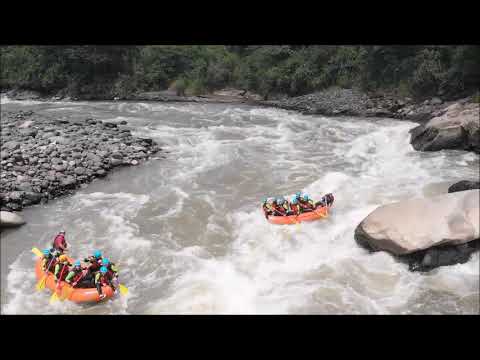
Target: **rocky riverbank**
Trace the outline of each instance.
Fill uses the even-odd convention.
[[[129,130],[125,128],[126,122],[119,123],[103,122],[90,118],[82,120],[72,120],[41,116],[31,111],[6,112],[2,110],[0,123],[1,127],[0,176],[0,210],[17,211],[27,206],[47,201],[71,192],[96,178],[105,177],[109,171],[119,166],[134,166],[150,158],[151,155],[162,149],[150,139],[134,137]]]
[[[410,98],[399,98],[388,94],[376,95],[368,94],[352,89],[331,89],[324,91],[302,96],[280,100],[258,102],[263,105],[298,111],[307,114],[318,114],[328,116],[386,117],[416,122],[421,125],[411,130],[411,144],[418,151],[435,151],[447,149],[473,151],[480,154],[479,106],[473,95],[462,99],[447,101],[438,97],[431,98],[419,103]]]
[[[223,90],[214,92],[211,94],[193,96],[185,96],[177,95],[175,91],[167,90],[163,91],[141,92],[137,92],[125,97],[115,97],[90,94],[92,95],[77,97],[68,95],[62,91],[54,95],[45,95],[35,91],[25,90],[11,90],[3,92],[1,95],[13,100],[30,100],[50,102],[55,101],[144,101],[167,102],[211,103],[240,103],[255,104],[262,99],[258,94],[236,89],[225,89]]]
[[[444,113],[445,108],[461,100],[436,97],[420,101],[407,97],[401,97],[386,93],[367,93],[354,89],[332,88],[309,94],[296,97],[290,97],[284,96],[274,100],[263,100],[260,95],[243,90],[228,88],[208,94],[193,96],[182,96],[171,90],[148,92],[137,92],[125,97],[107,97],[93,94],[89,96],[79,97],[71,97],[62,91],[55,95],[46,96],[34,91],[24,90],[10,90],[2,93],[2,95],[14,100],[65,101],[90,100],[108,100],[176,102],[215,103],[244,103],[261,106],[273,107],[297,111],[306,114],[315,114],[329,116],[386,117],[411,121],[424,124],[431,119]],[[473,95],[462,100],[464,102],[472,101]]]
[[[434,97],[420,102],[408,97],[400,97],[392,94],[384,93],[379,94],[367,93],[354,89],[333,88],[311,94],[295,97],[284,97],[276,100],[264,101],[259,95],[242,90],[228,88],[211,94],[195,96],[180,96],[173,90],[150,92],[138,92],[124,98],[107,98],[91,96],[82,99],[65,97],[63,91],[54,96],[46,97],[37,92],[20,90],[11,90],[2,94],[10,99],[19,100],[57,101],[62,100],[113,100],[175,102],[246,104],[279,108],[297,111],[306,114],[315,114],[329,116],[385,117],[416,122],[420,125],[411,131],[411,144],[418,151],[434,151],[448,149],[453,149],[480,152],[480,142],[478,100],[472,95],[462,99],[457,99]]]
[[[389,94],[369,94],[353,89],[332,88],[323,91],[301,96],[270,101],[260,101],[261,105],[276,107],[291,110],[299,111],[305,114],[316,114],[328,116],[350,116],[373,117],[386,117],[423,123],[440,114],[443,109],[448,106],[455,103],[458,100],[449,100],[438,97],[434,97],[420,102],[408,97],[400,97]]]

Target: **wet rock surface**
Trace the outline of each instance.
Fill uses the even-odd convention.
[[[386,251],[409,263],[411,270],[429,270],[439,266],[449,265],[466,262],[474,251],[478,250],[478,243],[480,239],[479,208],[479,190],[469,190],[460,192],[440,195],[429,198],[412,199],[382,206],[376,209],[363,220],[357,227],[355,231],[355,239],[358,244],[371,251]]]
[[[452,193],[454,192],[470,190],[475,189],[480,189],[480,181],[472,181],[464,180],[451,185],[448,189],[448,193]]]
[[[153,154],[162,149],[151,139],[134,137],[129,130],[120,125],[98,121],[87,117],[82,121],[40,116],[31,111],[6,112],[2,110],[0,123],[1,128],[0,175],[0,210],[17,211],[27,206],[44,202],[62,195],[70,193],[84,184],[105,176],[116,166],[131,166],[147,160]]]
[[[416,150],[427,151],[436,151],[445,149],[468,150],[480,153],[480,135],[479,104],[463,100],[451,105],[446,108],[440,113],[425,124],[417,127],[411,130],[411,144]]]
[[[0,211],[0,228],[13,227],[21,226],[21,225],[25,224],[25,222],[23,218],[17,214],[10,212],[4,211]]]

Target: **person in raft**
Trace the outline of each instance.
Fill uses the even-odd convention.
[[[273,210],[274,216],[286,216],[290,212],[290,208],[288,202],[283,197],[278,197],[273,205]]]
[[[306,212],[310,212],[314,210],[315,210],[316,207],[313,201],[309,196],[308,194],[303,194],[302,196],[298,198],[298,202],[299,204],[300,210],[302,213]]]
[[[52,253],[51,249],[44,249],[43,251],[42,264],[42,269],[44,272],[49,271],[53,272],[57,261],[57,259],[54,253]]]
[[[93,280],[93,276],[88,267],[82,267],[80,260],[76,260],[74,264],[70,271],[65,279],[66,282],[72,285],[72,287],[83,288],[90,288],[94,287]]]
[[[60,256],[56,265],[55,266],[54,274],[57,282],[61,280],[64,280],[67,275],[69,271],[69,266],[72,266],[69,262],[68,257],[65,255],[60,255]]]
[[[90,263],[89,268],[90,272],[94,273],[95,272],[99,270],[102,265],[101,266],[102,259],[102,255],[100,251],[98,250],[96,250],[93,255],[84,259],[84,262],[88,262]]]
[[[102,300],[106,295],[102,293],[102,286],[111,286],[113,290],[113,287],[109,278],[107,274],[108,270],[105,266],[101,266],[99,272],[96,273],[94,282],[96,287],[99,294],[100,300]]]
[[[65,232],[66,231],[62,230],[56,236],[53,241],[53,248],[61,254],[63,254],[66,250],[67,252],[67,244],[65,238]]]
[[[268,198],[263,198],[262,201],[262,207],[266,218],[268,219],[268,216],[273,214],[273,207],[274,199],[272,198],[266,199]]]
[[[332,193],[329,193],[324,196],[324,197],[326,201],[325,201],[327,206],[329,207],[333,204],[334,200],[334,197]]]
[[[294,196],[291,200],[290,204],[291,214],[292,215],[299,215],[300,213],[300,208],[297,197]]]
[[[111,283],[112,288],[114,292],[117,287],[118,283],[118,269],[115,264],[109,261],[109,259],[105,258],[102,261],[102,266],[106,267],[108,271],[107,272],[107,276],[109,279]]]

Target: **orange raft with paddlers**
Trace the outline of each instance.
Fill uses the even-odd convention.
[[[273,224],[285,225],[294,224],[307,221],[313,221],[321,219],[327,217],[328,213],[328,209],[327,205],[322,207],[317,207],[314,211],[302,213],[298,215],[278,216],[268,215],[268,221]]]
[[[76,303],[97,302],[101,301],[98,293],[96,288],[72,288],[72,286],[65,281],[61,281],[60,286],[60,293],[65,292],[67,289],[69,294],[66,299]],[[53,273],[49,272],[48,273],[45,285],[53,292],[55,291],[57,285],[55,282],[55,277]],[[36,261],[35,270],[36,276],[38,280],[42,279],[45,273],[42,269],[42,260],[41,258]],[[102,293],[106,295],[105,299],[110,299],[114,294],[114,290],[109,286],[102,286]],[[73,263],[73,259],[68,256],[69,262]]]

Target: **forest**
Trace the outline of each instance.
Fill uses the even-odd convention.
[[[81,96],[87,94],[100,97],[118,96],[124,98],[135,92],[174,89],[178,95],[196,95],[208,93],[227,87],[233,87],[257,93],[267,99],[274,96],[296,96],[322,90],[334,86],[345,88],[358,88],[368,92],[389,92],[418,99],[435,95],[455,98],[478,90],[480,79],[480,46],[469,45],[443,46],[398,45],[394,46],[279,45],[255,46],[233,45],[174,45],[120,46],[90,45],[56,46],[1,46],[0,78],[2,91],[10,89],[34,90],[46,94],[62,93],[71,96]]]

